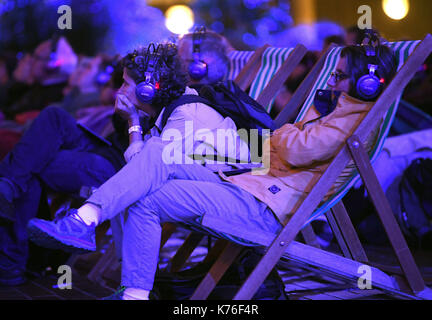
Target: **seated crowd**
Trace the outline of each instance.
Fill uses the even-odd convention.
[[[211,85],[226,80],[229,66],[228,52],[233,49],[224,38],[213,32],[201,30],[182,37],[177,44],[165,43],[135,49],[122,58],[103,56],[76,58],[64,38],[49,40],[41,44],[32,55],[27,55],[20,60],[14,74],[14,80],[2,84],[1,110],[5,118],[0,124],[0,130],[15,128],[22,136],[0,163],[0,285],[15,285],[25,281],[25,270],[28,257],[28,238],[43,247],[74,252],[91,252],[96,250],[95,227],[110,219],[113,231],[121,240],[122,277],[121,284],[125,288],[115,297],[119,299],[148,299],[153,286],[159,258],[162,224],[167,222],[199,225],[204,215],[231,222],[234,235],[236,226],[243,225],[251,230],[276,233],[286,224],[348,137],[352,134],[396,72],[396,59],[391,49],[381,43],[376,34],[370,34],[363,45],[347,45],[342,51],[340,60],[328,83],[329,90],[317,92],[315,106],[309,110],[302,121],[294,124],[288,123],[273,132],[263,143],[263,166],[251,169],[249,146],[237,132],[238,126],[231,118],[222,116],[218,111],[202,102],[189,102],[178,105],[164,118],[167,108],[186,96],[198,96],[202,85]],[[83,186],[92,187],[92,192],[80,208],[67,210],[51,221],[37,217],[42,191],[46,189],[69,194],[78,194]],[[286,103],[295,89],[316,61],[316,53],[310,53],[286,83],[275,104],[276,115]],[[198,133],[214,134],[219,130],[230,133],[229,142],[235,144],[227,147],[225,141],[197,139]],[[372,87],[362,82],[367,75],[378,82]],[[376,139],[376,129],[365,144],[369,149]],[[348,166],[338,181],[340,185],[352,169]],[[220,155],[225,161],[214,162],[209,155]],[[345,39],[328,39],[342,44]],[[33,118],[30,124],[25,124],[24,118]],[[195,155],[203,156],[197,161]]]

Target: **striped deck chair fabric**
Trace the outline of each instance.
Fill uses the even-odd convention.
[[[261,66],[253,82],[252,82],[249,94],[252,98],[256,100],[269,82],[292,52],[294,48],[281,48],[269,47],[263,53],[261,61]],[[228,75],[228,79],[231,80],[235,79],[245,65],[254,53],[253,51],[234,51],[229,54],[230,64],[230,69]],[[270,112],[272,106],[274,101],[272,101],[269,105],[265,107],[267,112]]]
[[[251,84],[251,88],[249,94],[252,98],[256,100],[267,85],[294,49],[292,48],[282,48],[268,47],[263,54],[261,66],[258,72],[257,76]],[[268,106],[264,106],[267,112],[270,113],[274,100],[272,100]]]
[[[234,80],[238,75],[242,69],[246,64],[254,53],[254,51],[233,51],[228,54],[228,56],[230,63],[229,70],[227,78],[229,80]]]

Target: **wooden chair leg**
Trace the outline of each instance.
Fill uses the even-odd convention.
[[[222,253],[223,251],[227,246],[229,242],[227,240],[223,239],[218,239],[213,246],[203,261],[203,264],[209,264],[213,265],[218,258]]]
[[[343,236],[339,226],[335,217],[332,211],[330,210],[325,214],[333,233],[339,246],[340,250],[341,250],[344,257],[351,259],[353,259],[353,257]]]
[[[368,259],[354,227],[351,221],[347,211],[342,201],[341,201],[334,205],[330,212],[327,213],[327,217],[332,227],[332,229],[336,229],[335,236],[343,252],[345,257],[353,259],[357,261],[367,263]]]
[[[172,235],[176,230],[177,228],[175,224],[169,223],[165,223],[164,225],[163,223],[162,230],[161,241],[160,248],[162,248],[166,243]]]
[[[115,245],[112,241],[106,251],[98,261],[94,267],[92,269],[87,276],[87,278],[91,281],[95,282],[99,282],[101,280],[104,273],[112,264],[114,264],[117,259],[115,249]]]
[[[370,197],[374,205],[395,253],[400,265],[411,288],[414,293],[422,292],[425,288],[425,283],[410,251],[386,197],[386,196],[374,172],[367,153],[364,149],[362,144],[357,136],[353,136],[347,140],[348,148],[357,167]]]
[[[222,253],[219,258],[199,285],[193,294],[190,300],[205,300],[210,294],[215,287],[218,282],[222,277],[226,271],[237,257],[242,250],[242,246],[235,244],[230,242]]]
[[[319,244],[315,233],[312,226],[309,223],[308,225],[304,227],[301,231],[302,234],[306,244],[315,247],[319,249],[321,249],[321,248],[320,244]]]
[[[170,269],[169,267],[170,272],[178,272],[183,266],[192,253],[202,240],[205,236],[203,234],[192,232],[187,238],[172,258],[170,263]]]

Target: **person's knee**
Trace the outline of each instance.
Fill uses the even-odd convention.
[[[138,217],[142,219],[150,219],[154,220],[155,219],[159,220],[159,210],[158,210],[150,196],[145,196],[147,197],[144,197],[138,201],[128,209],[128,218],[134,217]]]
[[[49,117],[50,116],[55,116],[62,115],[67,112],[58,107],[54,106],[49,106],[45,108],[40,112],[40,116],[45,116]]]
[[[144,146],[140,152],[133,158],[135,161],[143,162],[147,163],[150,162],[159,163],[157,162],[162,162],[163,149],[166,145],[158,138],[152,137],[154,138],[152,138],[145,142]],[[136,157],[138,159],[136,160],[135,159]]]
[[[40,121],[46,121],[49,123],[55,123],[64,121],[69,115],[67,112],[62,109],[58,107],[52,106],[48,106],[41,111],[38,117]]]

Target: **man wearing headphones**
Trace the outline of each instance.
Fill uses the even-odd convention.
[[[182,36],[178,43],[179,54],[189,75],[189,86],[205,84],[213,84],[225,80],[229,70],[229,64],[228,53],[233,49],[226,39],[222,36],[214,32],[205,29],[205,27],[198,27],[191,33]]]
[[[127,288],[114,295],[119,299],[148,299],[153,284],[158,258],[162,222],[181,222],[199,226],[204,215],[231,227],[230,235],[241,237],[238,233],[239,226],[246,227],[252,233],[268,232],[277,233],[287,221],[317,181],[339,149],[366,115],[379,95],[392,78],[396,71],[395,55],[388,47],[371,43],[372,49],[354,46],[343,49],[340,61],[328,84],[331,90],[317,92],[314,108],[309,111],[303,121],[295,124],[287,124],[274,132],[270,139],[265,140],[268,146],[265,156],[271,159],[270,166],[259,175],[250,173],[226,176],[220,171],[218,176],[199,164],[170,164],[160,160],[164,158],[164,144],[158,139],[150,139],[124,168],[105,183],[88,199],[86,204],[76,211],[71,211],[55,223],[34,219],[29,224],[33,239],[44,246],[60,247],[66,250],[95,251],[94,230],[96,225],[129,206],[123,249],[122,285]],[[336,189],[350,173],[353,168],[347,167],[336,184]],[[374,133],[366,142],[366,149],[371,146],[375,137]]]
[[[3,112],[7,118],[12,119],[18,114],[24,112],[32,110],[40,110],[52,103],[61,101],[63,98],[63,90],[67,84],[68,78],[75,68],[77,64],[78,59],[67,41],[64,37],[54,37],[54,38],[43,42],[37,47],[32,55],[27,54],[19,62],[14,74],[15,83],[9,89],[7,93],[8,102],[5,106],[1,106]]]

